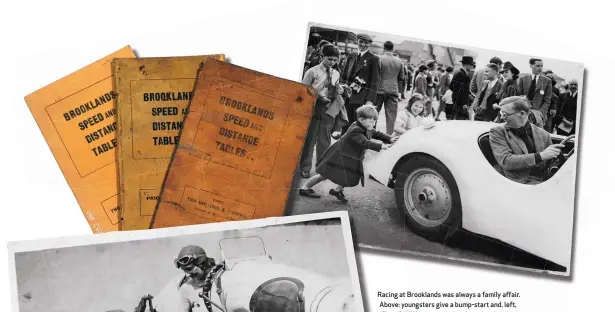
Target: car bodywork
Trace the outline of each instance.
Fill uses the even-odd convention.
[[[577,153],[573,153],[570,157],[550,179],[537,185],[526,185],[507,179],[494,169],[480,148],[479,141],[485,142],[493,123],[469,121],[442,121],[434,123],[431,128],[422,126],[404,133],[393,146],[384,151],[367,155],[364,163],[365,171],[377,181],[390,187],[391,178],[395,178],[396,171],[409,155],[418,153],[428,155],[443,163],[453,175],[459,190],[462,210],[462,227],[468,231],[494,238],[565,267],[569,270],[571,254],[573,224]],[[552,135],[554,143],[563,140],[562,136]]]
[[[259,289],[269,282],[281,279],[295,281],[300,285],[300,298],[302,302],[303,309],[291,311],[312,312],[346,312],[363,311],[362,307],[355,306],[354,291],[349,279],[334,279],[295,267],[274,261],[267,251],[261,238],[256,236],[222,238],[220,242],[222,268],[219,274],[214,274],[210,297],[212,304],[212,312],[246,312],[251,311],[251,300]],[[178,281],[183,278],[183,274],[170,282],[158,295],[154,297],[150,306],[154,307],[156,312],[179,311],[175,303],[178,302]],[[205,307],[205,301],[201,298],[198,307],[193,307],[192,312],[208,311]]]
[[[240,311],[249,311],[250,299],[258,287],[269,280],[284,277],[299,280],[303,285],[302,294],[306,312],[345,311],[355,311],[353,306],[354,298],[353,291],[349,281],[342,279],[336,280],[298,268],[274,262],[266,250],[264,245],[259,237],[228,238],[221,240],[220,245],[225,266],[225,270],[216,283],[221,289],[220,298],[227,312]],[[256,247],[247,253],[246,244],[253,247],[262,246],[260,251]]]

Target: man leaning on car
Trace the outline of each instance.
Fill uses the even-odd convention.
[[[538,184],[546,179],[549,160],[556,158],[561,153],[562,144],[553,144],[548,132],[543,129],[532,124],[528,120],[531,106],[525,97],[513,96],[500,101],[501,108],[500,112],[502,123],[496,125],[490,131],[490,142],[493,153],[505,176],[514,181],[526,184]]]

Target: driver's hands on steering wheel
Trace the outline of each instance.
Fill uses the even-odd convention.
[[[553,144],[549,146],[544,150],[545,151],[540,152],[540,157],[544,160],[549,160],[555,158],[561,153],[561,149],[565,147],[564,145],[560,144]]]

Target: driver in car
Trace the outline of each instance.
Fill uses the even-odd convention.
[[[214,259],[207,257],[205,250],[201,247],[194,245],[189,245],[182,248],[174,261],[175,267],[183,271],[183,275],[180,279],[176,278],[170,280],[156,296],[147,295],[142,297],[137,308],[133,311],[138,312],[146,312],[147,301],[149,301],[150,308],[149,312],[222,312],[224,311],[217,307],[221,307],[219,296],[212,290],[213,283],[222,271],[223,264],[216,264]],[[205,300],[199,295],[203,293],[210,301]]]
[[[179,306],[179,311],[183,312],[212,311],[219,311],[215,306],[220,306],[220,302],[217,295],[211,292],[212,284],[215,279],[215,275],[221,273],[221,265],[216,265],[214,258],[208,258],[205,251],[202,247],[194,245],[189,245],[182,248],[174,262],[176,267],[182,270],[185,274],[184,278],[179,282],[178,288],[180,299]],[[211,302],[205,300],[198,295],[203,292]],[[212,301],[214,307],[212,308]]]
[[[505,177],[517,182],[527,184],[537,184],[546,180],[549,161],[558,156],[564,146],[560,144],[553,144],[548,132],[532,124],[528,120],[531,106],[525,97],[513,96],[500,101],[500,115],[502,123],[495,125],[490,131],[490,143],[494,156],[502,170]]]

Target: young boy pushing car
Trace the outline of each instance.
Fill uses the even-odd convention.
[[[307,180],[303,186],[299,189],[299,195],[308,197],[317,198],[321,197],[311,188],[322,181],[329,180],[338,185],[329,191],[330,194],[338,198],[342,203],[346,203],[347,200],[343,192],[344,188],[358,185],[359,181],[364,187],[364,180],[363,161],[366,150],[368,149],[376,151],[385,150],[392,144],[397,141],[397,137],[393,138],[374,129],[375,124],[378,118],[378,113],[373,105],[365,105],[357,109],[357,121],[351,124],[346,132],[339,140],[326,150],[323,156],[317,160],[316,169],[317,174]],[[384,141],[385,144],[372,140],[373,139]]]

